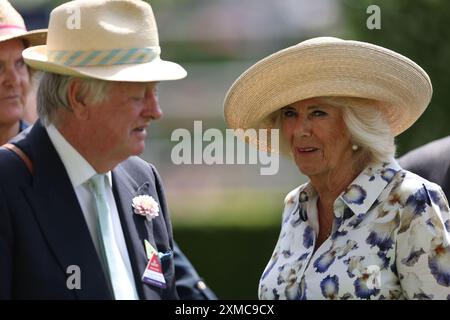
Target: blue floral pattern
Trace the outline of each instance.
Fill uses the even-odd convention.
[[[332,276],[328,275],[325,279],[324,278],[320,284],[321,289],[322,293],[323,296],[328,299],[333,299],[337,296],[339,289],[339,279],[336,275]]]
[[[260,280],[259,293],[261,299],[450,299],[450,211],[447,200],[440,187],[402,169],[393,158],[390,162],[370,164],[335,201],[332,234],[316,249],[316,240],[318,233],[317,193],[309,182],[290,192],[286,198],[280,235],[273,254]]]

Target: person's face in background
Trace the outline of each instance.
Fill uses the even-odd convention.
[[[19,39],[12,39],[0,43],[0,126],[11,125],[17,122],[23,117],[25,105],[27,101],[27,96],[30,85],[30,76],[26,65],[22,57],[22,52],[25,48],[23,41]]]

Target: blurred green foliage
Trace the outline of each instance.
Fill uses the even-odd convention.
[[[191,228],[209,226],[219,227],[222,226],[242,228],[251,228],[269,227],[275,225],[279,226],[281,222],[281,217],[283,206],[283,201],[287,192],[280,190],[276,192],[267,190],[251,190],[237,187],[232,190],[211,191],[207,192],[203,191],[196,192],[188,191],[183,195],[177,195],[172,193],[168,193],[168,198],[174,226],[180,228],[184,227]]]
[[[222,193],[219,200],[216,196],[209,194],[189,195],[192,201],[179,201],[169,193],[169,202],[172,212],[183,213],[183,217],[178,214],[172,217],[174,233],[174,238],[207,283],[220,299],[257,299],[259,279],[274,249],[280,231],[281,215],[284,194],[277,192],[270,192],[234,190]]]
[[[273,251],[279,232],[279,223],[269,226],[232,226],[228,225],[206,226],[185,226],[181,228],[174,226],[174,236],[183,251],[194,265],[199,273],[220,299],[257,299],[259,279]]]
[[[430,141],[450,134],[450,108],[449,104],[450,98],[450,28],[448,28],[448,20],[450,16],[450,0],[383,0],[379,1],[367,0],[342,0],[342,11],[348,32],[345,38],[370,42],[396,51],[408,57],[420,65],[430,76],[434,90],[433,97],[430,105],[421,118],[409,129],[397,138],[398,151],[399,155]],[[371,15],[365,12],[369,5],[378,5],[381,13],[381,29],[369,30],[366,26],[366,20]]]

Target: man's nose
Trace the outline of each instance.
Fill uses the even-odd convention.
[[[153,90],[152,90],[146,94],[145,103],[145,107],[143,111],[143,116],[146,117],[150,118],[154,120],[157,120],[161,118],[163,114],[158,101],[158,97],[155,91]]]

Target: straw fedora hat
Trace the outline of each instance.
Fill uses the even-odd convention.
[[[40,29],[31,31],[27,31],[24,21],[22,17],[7,0],[0,0],[0,42],[15,39],[23,39],[27,41],[27,45],[39,45],[45,43],[47,31],[46,29]]]
[[[145,82],[183,79],[187,73],[180,65],[161,59],[157,27],[151,6],[142,0],[74,0],[61,5],[52,10],[49,23],[47,44],[29,48],[23,51],[25,62],[33,68],[53,73],[113,81]]]
[[[328,36],[310,39],[275,53],[261,60],[249,68],[233,83],[224,100],[224,116],[229,127],[246,129],[253,128],[274,128],[272,113],[283,107],[297,101],[315,97],[328,96],[343,96],[376,100],[373,106],[382,109],[394,135],[398,135],[412,125],[426,109],[432,97],[432,87],[430,79],[425,71],[411,60],[397,53],[382,47],[364,42],[344,40]]]

